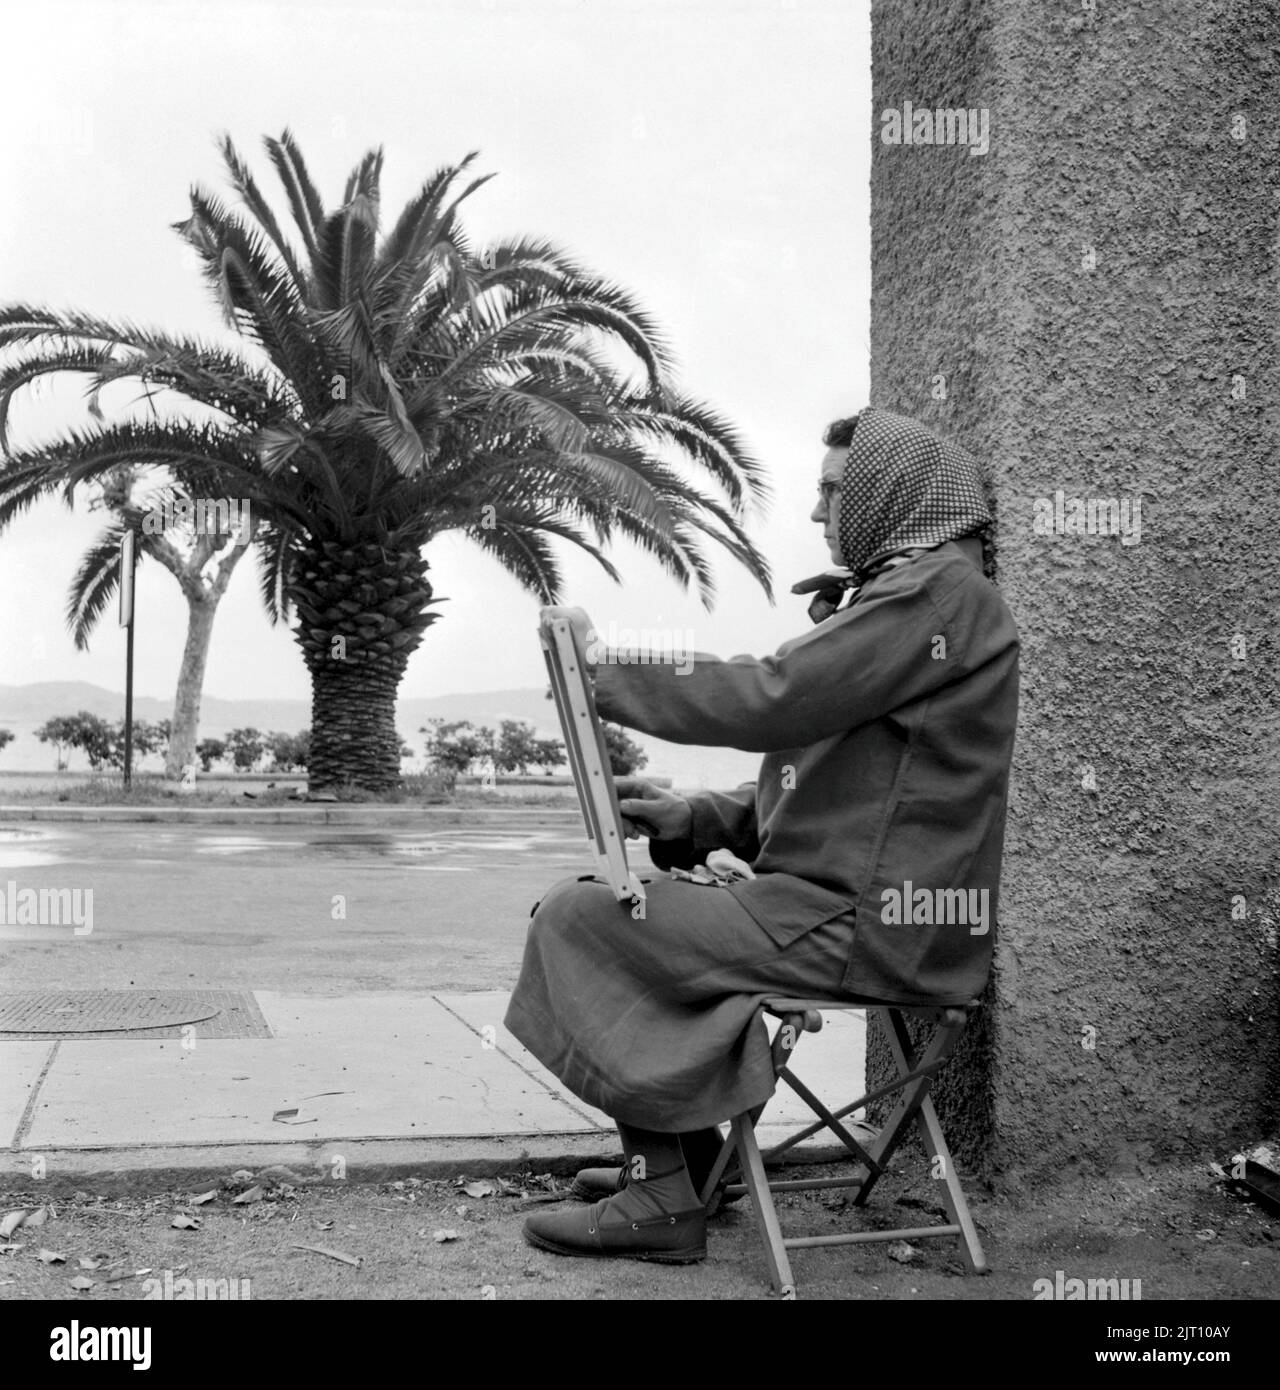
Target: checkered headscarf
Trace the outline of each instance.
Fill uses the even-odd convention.
[[[859,413],[841,480],[838,533],[843,562],[859,580],[879,562],[916,546],[927,548],[987,531],[994,519],[979,466],[971,455],[904,416],[870,407]]]

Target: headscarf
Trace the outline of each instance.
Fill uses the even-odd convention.
[[[885,564],[913,550],[927,549],[968,536],[984,536],[984,572],[995,578],[988,541],[994,515],[980,467],[970,454],[909,418],[870,407],[859,413],[842,475],[837,530],[842,557],[850,575],[820,592],[809,610],[816,623],[835,611],[844,590],[860,588],[863,582]],[[813,581],[803,581],[794,591],[813,589]]]

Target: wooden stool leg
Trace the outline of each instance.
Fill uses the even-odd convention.
[[[937,1160],[942,1163],[943,1199],[952,1224],[960,1226],[966,1259],[972,1271],[980,1274],[989,1272],[989,1266],[961,1184],[931,1098],[927,1096],[920,1108],[917,1118],[920,1137],[932,1166]]]
[[[759,1148],[749,1115],[736,1115],[732,1121],[733,1135],[737,1142],[737,1151],[761,1235],[774,1289],[784,1299],[790,1300],[795,1298],[794,1280]]]
[[[737,1151],[737,1130],[731,1125],[729,1136],[724,1140],[708,1177],[699,1193],[699,1201],[709,1216],[713,1214],[712,1203],[717,1191]],[[737,1161],[737,1166],[742,1166],[740,1157]]]
[[[871,1156],[876,1164],[854,1197],[855,1205],[863,1205],[911,1121],[917,1118],[921,1107],[928,1096],[934,1072],[950,1055],[964,1030],[964,1021],[940,1022],[922,1054],[917,1058],[911,1043],[904,1017],[898,1010],[886,1008],[875,1012],[885,1040],[891,1051],[903,1087],[899,1100],[871,1150]]]

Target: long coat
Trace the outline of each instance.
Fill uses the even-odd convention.
[[[989,969],[1017,694],[1018,634],[1000,595],[958,546],[949,543],[868,581],[851,606],[765,659],[696,657],[688,673],[671,664],[604,664],[597,671],[596,703],[603,716],[674,742],[729,746],[765,753],[757,783],[733,792],[694,794],[692,834],[683,842],[649,842],[656,865],[694,864],[713,849],[728,848],[752,864],[757,878],[725,890],[663,880],[649,885],[645,919],[635,922],[601,882],[567,880],[548,891],[535,911],[506,1022],[513,1034],[576,1095],[625,1123],[666,1131],[695,1130],[766,1102],[776,1084],[759,1004],[768,994],[831,995],[907,1003],[964,1003],[981,991]]]
[[[686,865],[723,846],[750,862],[758,878],[728,889],[777,944],[786,945],[821,923],[851,912],[856,925],[842,985],[849,991],[899,1003],[963,1003],[981,991],[990,968],[1018,693],[1018,633],[1001,594],[952,542],[878,575],[863,587],[856,602],[764,659],[697,656],[688,664],[609,664],[597,669],[596,702],[601,716],[671,742],[732,747],[765,754],[756,783],[733,792],[694,794],[692,840],[679,844],[650,842],[658,866]]]

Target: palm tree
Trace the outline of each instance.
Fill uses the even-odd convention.
[[[97,387],[125,375],[163,385],[207,409],[209,420],[130,421],[83,431],[15,455],[0,476],[0,526],[39,493],[92,480],[120,466],[163,468],[193,495],[244,498],[252,505],[263,597],[273,621],[297,617],[294,633],[313,681],[311,786],[386,788],[400,777],[394,699],[408,659],[437,615],[423,548],[440,532],[459,529],[483,547],[545,604],[562,597],[555,541],[577,545],[619,580],[602,547],[619,535],[636,543],[710,607],[716,588],[704,541],[722,545],[769,592],[768,567],[743,528],[750,507],[768,494],[760,469],[729,424],[673,384],[669,355],[650,319],[629,294],[543,241],[524,237],[473,250],[457,210],[487,179],[460,183],[476,156],[434,173],[386,231],[380,217],[381,150],[368,153],[350,174],[341,205],[327,212],[289,131],[264,143],[284,189],[298,240],[290,240],[229,138],[220,147],[243,213],[196,187],[179,232],[195,251],[228,324],[243,336],[244,352],[232,353],[82,316],[18,306],[0,312],[0,348],[22,346],[29,355],[0,375],[0,413],[27,371],[85,371]]]

